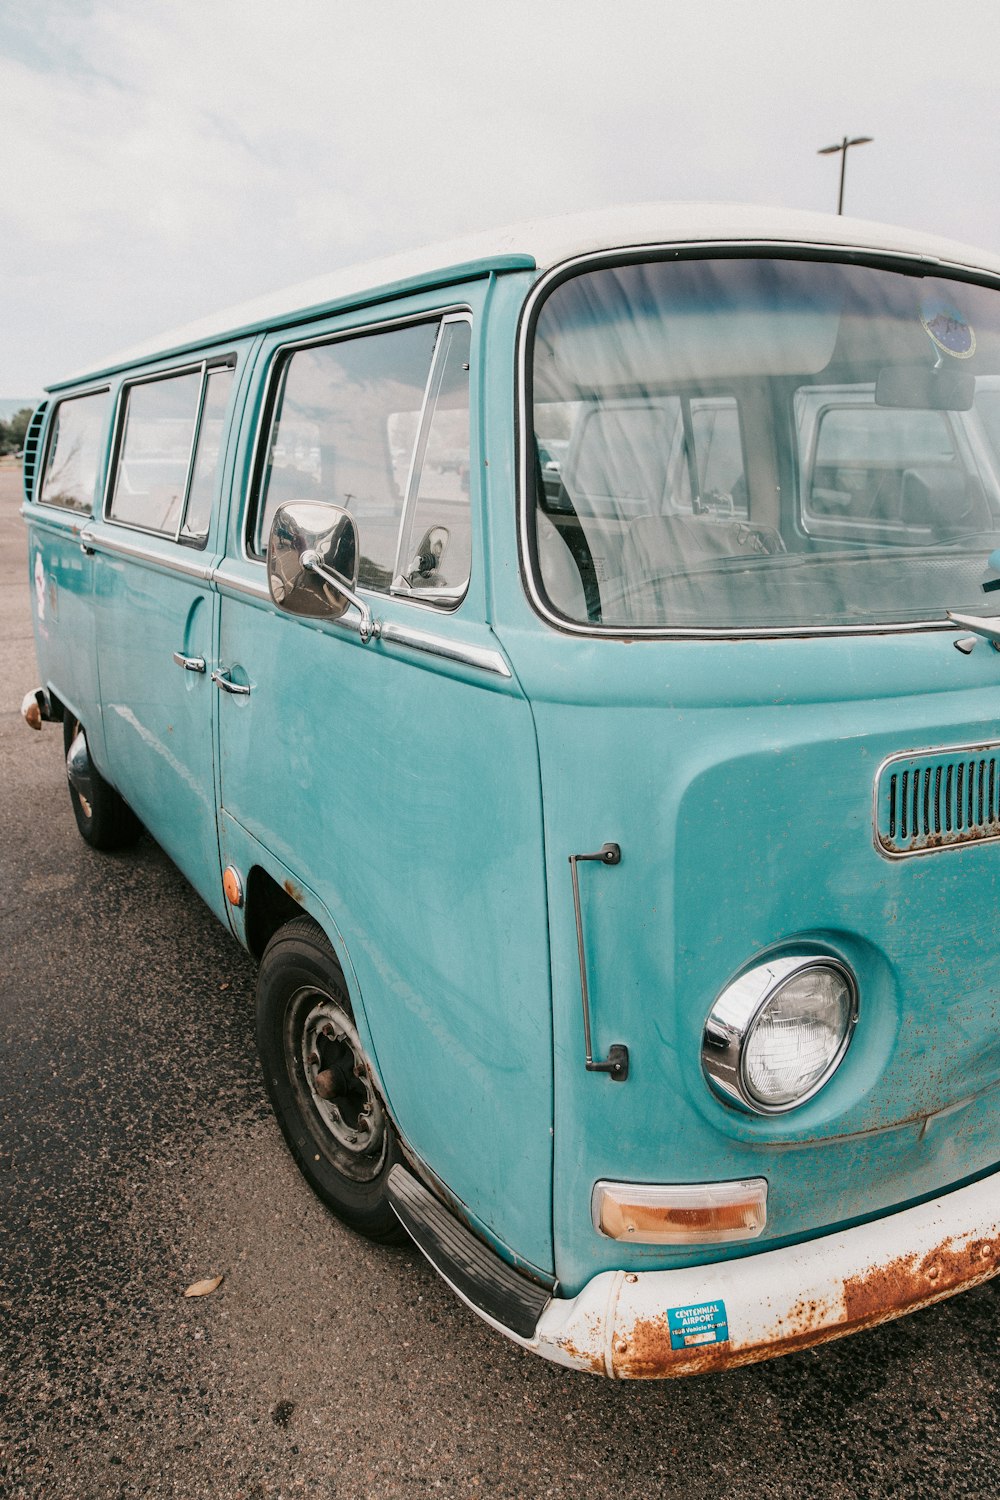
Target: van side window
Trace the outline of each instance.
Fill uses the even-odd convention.
[[[269,436],[265,452],[252,546],[257,556],[265,554],[271,523],[280,504],[308,498],[339,505],[353,514],[359,530],[359,585],[370,590],[420,595],[424,600],[446,604],[458,602],[467,586],[470,554],[469,323],[459,316],[291,350],[277,366]]]
[[[90,514],[93,508],[107,409],[108,391],[63,400],[56,406],[52,419],[45,471],[39,495],[41,503]]]
[[[220,452],[223,419],[233,374],[231,367],[200,368],[136,383],[124,391],[109,515],[113,521],[154,533],[203,543],[207,532]]]

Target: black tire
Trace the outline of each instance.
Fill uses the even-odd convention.
[[[401,1159],[396,1135],[376,1091],[358,1036],[341,967],[323,931],[307,916],[283,926],[269,942],[261,962],[257,984],[257,1040],[265,1086],[289,1149],[310,1186],[337,1217],[365,1238],[382,1243],[400,1243],[406,1238],[385,1194],[390,1167]]]
[[[71,804],[78,829],[83,839],[93,848],[104,851],[120,850],[133,846],[141,836],[142,826],[131,809],[117,791],[108,784],[91,761],[89,774],[90,792],[86,797],[70,780],[68,786]],[[85,734],[84,728],[68,710],[63,719],[64,751],[68,760],[70,750],[79,733]]]

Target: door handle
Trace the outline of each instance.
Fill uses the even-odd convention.
[[[206,662],[204,657],[197,657],[187,656],[181,652],[173,652],[173,662],[188,671],[205,674],[206,669]]]
[[[211,681],[224,691],[233,695],[246,696],[250,694],[251,686],[233,683],[228,674],[228,669],[223,670],[214,670],[211,675]]]
[[[616,1043],[610,1047],[606,1060],[594,1060],[592,1046],[589,995],[583,926],[579,888],[578,867],[579,862],[598,862],[607,866],[615,866],[621,863],[621,852],[619,844],[607,842],[597,852],[569,855],[571,871],[583,1015],[585,1047],[585,1067],[587,1071],[607,1073],[613,1082],[625,1082],[629,1075],[629,1054],[626,1045]]]

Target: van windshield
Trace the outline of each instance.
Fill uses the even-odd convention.
[[[1000,293],[990,287],[935,275],[818,260],[724,256],[631,263],[578,273],[555,285],[535,321],[530,373],[534,439],[530,540],[535,587],[551,611],[573,622],[623,629],[805,630],[943,621],[947,609],[996,614],[995,595],[983,594],[987,560],[1000,541]]]

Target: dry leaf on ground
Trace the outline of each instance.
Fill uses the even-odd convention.
[[[187,1297],[199,1297],[213,1293],[220,1285],[224,1278],[222,1274],[217,1276],[196,1281],[186,1288],[183,1295]]]

